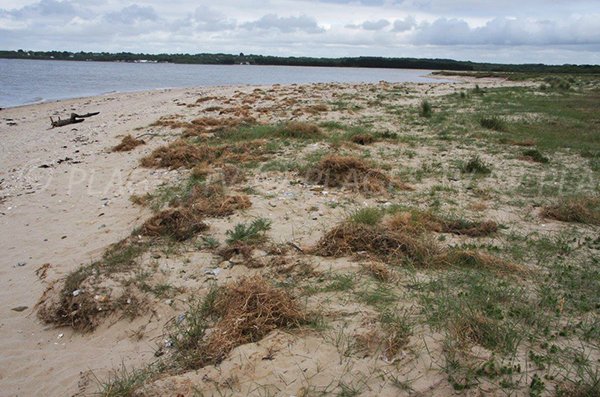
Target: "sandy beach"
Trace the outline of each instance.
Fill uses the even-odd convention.
[[[357,120],[368,120],[378,129],[417,137],[422,129],[385,120],[377,121],[378,113],[365,104],[355,110],[331,104],[345,97],[374,96],[391,90],[391,83],[367,85],[254,86],[164,90],[113,94],[9,108],[0,110],[0,254],[0,396],[83,396],[97,392],[98,382],[118,367],[140,368],[155,360],[156,346],[161,345],[166,322],[186,309],[187,299],[208,289],[206,269],[220,266],[222,260],[210,251],[188,248],[176,254],[149,254],[147,261],[152,261],[162,281],[179,289],[173,296],[150,298],[150,310],[131,320],[109,315],[90,333],[43,323],[37,316],[37,305],[47,289],[79,267],[100,259],[108,246],[125,238],[153,214],[152,209],[134,204],[129,198],[154,192],[161,185],[178,182],[188,175],[190,170],[140,167],[140,159],[162,145],[175,141],[182,131],[153,123],[162,118],[177,115],[186,122],[201,116],[230,117],[207,108],[237,108],[260,123],[269,124],[293,120],[350,123]],[[399,389],[377,379],[394,371],[416,381],[411,383],[412,395],[443,395],[454,391],[430,355],[414,354],[426,345],[430,351],[442,350],[439,333],[426,330],[394,359],[383,359],[377,354],[363,356],[347,368],[340,358],[345,355],[330,341],[335,330],[366,334],[377,313],[367,306],[340,299],[328,306],[325,317],[346,319],[325,333],[329,338],[308,331],[298,334],[275,330],[259,342],[238,346],[222,364],[155,380],[141,395],[193,395],[198,389],[210,395],[231,382],[230,395],[296,395],[309,385],[325,385],[337,378],[364,379],[364,395],[395,396]],[[251,172],[247,180],[233,190],[248,192],[253,207],[223,218],[208,219],[211,234],[221,241],[235,224],[264,216],[274,221],[268,235],[274,242],[305,247],[315,244],[326,231],[354,209],[369,205],[407,204],[413,200],[412,196],[367,196],[338,189],[318,188],[293,182],[299,177],[292,172]],[[465,79],[451,83],[428,84],[396,83],[401,94],[393,101],[394,108],[416,108],[423,98],[434,98],[472,88],[527,85],[498,79]],[[362,271],[359,262],[345,258],[306,258],[292,253],[289,260],[309,261],[314,271]],[[485,211],[485,216],[513,227],[524,221],[524,216],[504,205]],[[222,270],[214,278],[219,285],[253,274],[259,274],[263,270],[237,265]],[[400,143],[398,148],[416,152],[416,158],[406,156],[389,159],[392,165],[415,166],[434,149]],[[68,118],[71,113],[101,112],[81,123],[58,128],[50,128],[50,117]],[[316,142],[299,149],[281,147],[276,158],[286,160],[291,152],[306,155],[330,149],[327,143]],[[145,140],[146,144],[126,152],[110,151],[128,133]],[[321,307],[320,298],[307,297],[309,307]],[[316,104],[327,104],[328,111],[307,111]],[[418,191],[428,190],[434,182],[412,185]],[[386,149],[385,142],[375,143],[372,153]],[[459,147],[450,155],[458,157],[467,150]],[[274,359],[266,359],[269,348],[277,352]],[[250,101],[259,89],[263,96]],[[472,353],[490,356],[488,350]],[[411,284],[405,277],[398,285]],[[551,224],[543,230],[559,229]],[[213,98],[199,103],[198,98]]]

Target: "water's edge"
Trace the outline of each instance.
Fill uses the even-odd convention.
[[[85,62],[63,61],[21,60],[0,59],[0,85],[3,89],[0,93],[0,107],[4,108],[43,103],[59,100],[81,98],[117,93],[128,93],[168,89],[231,86],[269,86],[274,84],[345,83],[375,83],[383,80],[392,83],[410,82],[417,83],[443,82],[439,78],[431,75],[431,70],[319,67],[232,65],[141,64],[110,62]]]

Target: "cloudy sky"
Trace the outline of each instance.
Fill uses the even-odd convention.
[[[189,0],[1,0],[0,5],[0,49],[64,50],[77,51],[183,52],[188,53],[210,52],[247,53],[288,56],[325,56],[330,57],[353,56],[426,57],[512,63],[573,63],[600,64],[600,0],[504,0],[488,1],[466,0],[224,0],[217,1]]]

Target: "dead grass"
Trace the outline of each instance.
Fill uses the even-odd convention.
[[[281,135],[285,137],[296,138],[317,138],[323,136],[321,129],[315,124],[307,122],[294,121],[290,121],[284,125],[282,131]]]
[[[311,114],[316,114],[325,112],[329,111],[329,107],[327,105],[323,104],[313,104],[315,105],[311,105],[304,108],[304,112]]]
[[[251,207],[251,203],[247,195],[225,195],[219,197],[216,199],[212,197],[199,197],[191,204],[191,208],[196,211],[211,217],[220,217],[232,215],[236,211],[246,209]]]
[[[329,231],[318,242],[312,252],[317,255],[339,257],[360,254],[372,255],[380,260],[395,263],[407,262],[415,266],[439,268],[457,267],[494,270],[504,272],[514,272],[523,270],[518,266],[504,261],[494,256],[473,250],[466,250],[454,248],[443,248],[433,238],[432,231],[443,231],[445,226],[433,214],[415,211],[398,213],[380,223],[372,225],[347,221],[340,224]],[[382,279],[388,277],[380,267],[376,266],[369,270],[374,276]],[[490,229],[484,228],[467,228],[460,231],[478,235]]]
[[[187,127],[189,123],[181,120],[182,115],[172,115],[168,116],[164,116],[160,118],[156,121],[149,125],[155,127],[168,127],[172,129],[184,128]]]
[[[119,152],[130,151],[134,149],[136,147],[145,144],[144,140],[134,138],[132,135],[125,135],[127,136],[123,137],[121,143],[120,143],[112,148],[113,153],[114,152]]]
[[[219,132],[227,129],[231,129],[246,124],[255,124],[257,120],[249,116],[247,110],[241,113],[236,110],[230,110],[226,109],[221,111],[221,114],[226,113],[236,113],[236,117],[203,117],[197,118],[189,122],[181,120],[182,115],[175,115],[162,117],[150,126],[166,127],[173,129],[183,129],[182,137],[192,137],[201,136],[206,134]]]
[[[226,130],[235,128],[241,125],[250,125],[256,123],[256,119],[253,118],[246,115],[246,116],[238,118],[234,117],[222,117],[218,118],[208,117],[203,117],[192,120],[184,129],[182,136],[185,137],[190,137],[201,136],[210,133],[217,133]]]
[[[413,232],[417,232],[421,233],[427,230],[440,233],[449,233],[459,235],[464,235],[470,237],[483,237],[492,235],[496,233],[498,229],[497,223],[489,220],[483,221],[473,221],[462,219],[446,219],[428,212],[416,211],[402,212],[396,214],[389,220],[388,224],[391,228],[396,229],[410,230]]]
[[[222,217],[232,215],[235,211],[246,209],[252,206],[248,196],[244,195],[227,195],[224,186],[218,183],[195,185],[187,198],[174,200],[170,204],[173,206],[182,206],[189,209],[190,211],[198,216],[215,217]]]
[[[200,179],[204,178],[211,173],[212,169],[208,164],[209,163],[202,163],[194,166],[191,170],[191,175],[193,178]]]
[[[496,233],[498,229],[497,223],[493,221],[486,221],[478,222],[459,219],[455,220],[442,220],[442,232],[446,233],[450,233],[458,235],[463,235],[471,237],[484,237],[492,235]]]
[[[224,289],[217,297],[215,304],[215,313],[222,318],[215,326],[208,340],[207,347],[207,355],[217,361],[222,360],[228,352],[239,345],[260,340],[270,332],[278,328],[287,328],[300,326],[306,319],[306,315],[290,294],[285,290],[276,288],[264,279],[259,277],[244,279]]]
[[[152,153],[141,160],[141,165],[150,168],[168,168],[175,169],[183,167],[190,168],[195,165],[210,160],[211,155],[208,146],[193,145],[183,139],[179,139],[167,145],[157,148]]]
[[[275,287],[263,278],[258,276],[243,279],[233,284],[228,285],[212,292],[199,307],[199,310],[189,311],[183,324],[175,324],[170,333],[170,338],[174,343],[175,350],[173,358],[177,366],[183,370],[200,368],[204,366],[221,362],[237,346],[258,341],[275,329],[297,327],[306,322],[307,316],[295,299],[288,291]],[[216,321],[209,333],[204,331],[210,326],[205,321],[214,317]],[[202,328],[199,332],[189,333],[189,328],[198,327],[198,323]]]
[[[387,282],[391,281],[394,277],[394,275],[388,268],[384,263],[372,261],[367,263],[363,265],[363,268],[376,279],[383,282]]]
[[[154,168],[160,167],[165,168],[175,169],[183,167],[189,168],[208,163],[213,164],[221,164],[225,162],[233,162],[242,163],[252,161],[261,161],[266,159],[265,154],[267,153],[266,142],[262,140],[255,140],[244,143],[224,145],[212,146],[205,144],[193,144],[182,139],[180,139],[170,144],[156,149],[152,153],[141,160],[141,165],[145,167]]]
[[[203,218],[201,212],[188,208],[170,208],[162,211],[147,220],[142,226],[139,232],[142,235],[153,237],[167,237],[172,238],[178,241],[184,241],[194,236],[201,231],[208,229],[208,225],[202,222]]]
[[[386,193],[388,189],[400,185],[395,183],[386,175],[370,166],[363,160],[353,157],[347,156],[331,155],[323,159],[313,168],[307,173],[307,178],[308,182],[329,187],[345,187],[355,191],[360,191],[364,193]]]
[[[241,183],[246,181],[246,175],[244,171],[238,167],[234,165],[228,164],[224,164],[221,168],[221,173],[222,181],[227,185],[233,185]]]
[[[556,204],[543,207],[540,214],[544,217],[565,222],[571,222],[595,225],[600,225],[600,197],[596,196],[580,196],[576,197],[571,197],[562,199]]]
[[[363,134],[359,134],[352,136],[351,141],[352,142],[361,145],[368,145],[375,142],[375,138],[371,135]]]
[[[438,246],[424,236],[385,228],[381,225],[374,226],[349,222],[344,222],[327,232],[319,241],[313,251],[316,255],[339,257],[362,253],[373,255],[380,259],[399,262],[406,259],[421,266],[427,266],[429,262],[439,251]]]
[[[136,265],[136,258],[146,250],[147,246],[130,239],[126,239],[109,247],[100,261],[88,265],[82,266],[69,274],[65,279],[51,285],[44,293],[37,305],[38,309],[37,317],[45,323],[60,326],[68,326],[80,332],[88,332],[94,330],[100,323],[102,318],[120,311],[124,317],[134,318],[147,308],[143,297],[134,285],[119,289],[118,296],[113,296],[112,283],[104,284],[114,273],[126,274]]]

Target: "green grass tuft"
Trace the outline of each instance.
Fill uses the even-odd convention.
[[[491,173],[491,169],[490,165],[486,163],[478,156],[473,156],[468,162],[464,163],[461,167],[461,172],[466,173],[483,175],[487,175]]]
[[[355,212],[350,216],[350,220],[355,223],[370,225],[372,226],[378,224],[384,216],[385,212],[378,208],[374,207],[366,207],[361,209],[360,209]]]
[[[430,118],[433,114],[433,110],[431,105],[427,100],[423,100],[420,105],[420,115],[423,117]]]
[[[248,224],[236,224],[233,230],[226,231],[228,245],[240,242],[250,243],[264,240],[266,231],[270,230],[271,226],[271,221],[265,218],[259,218]]]
[[[489,117],[482,117],[479,121],[481,126],[487,129],[498,131],[505,131],[507,130],[507,126],[505,121],[499,117],[497,116],[493,116]]]

